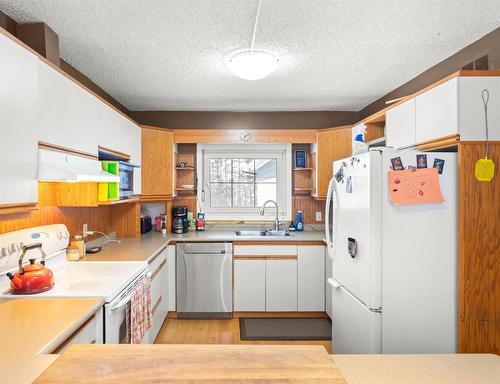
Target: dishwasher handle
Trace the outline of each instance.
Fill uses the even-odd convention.
[[[184,252],[185,255],[201,255],[218,254],[224,254],[227,252],[224,250],[220,250],[222,251],[213,251],[195,252]]]
[[[219,255],[232,254],[232,244],[224,243],[177,243],[177,252],[187,255]]]

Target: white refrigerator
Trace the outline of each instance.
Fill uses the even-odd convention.
[[[334,353],[454,353],[457,349],[457,164],[456,153],[427,152],[427,166],[432,167],[436,158],[444,162],[442,173],[438,177],[444,202],[412,205],[395,205],[390,202],[387,182],[392,159],[399,156],[404,166],[416,166],[418,151],[399,151],[383,148],[334,162],[333,177],[330,183],[326,208],[326,231],[328,254],[332,262],[332,277],[327,280],[331,287],[332,301],[331,313],[333,349]]]

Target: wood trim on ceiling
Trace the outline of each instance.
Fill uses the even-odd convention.
[[[174,130],[174,139],[175,143],[291,143],[313,143],[317,142],[317,129],[274,130],[265,130],[261,129],[251,130],[234,130],[212,129],[181,129],[179,130]]]

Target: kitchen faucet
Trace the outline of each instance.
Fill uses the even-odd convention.
[[[262,209],[259,214],[262,216],[264,215],[267,204],[270,203],[274,204],[275,208],[276,208],[275,227],[275,231],[279,231],[279,214],[278,205],[276,201],[272,200],[267,200],[263,205]]]

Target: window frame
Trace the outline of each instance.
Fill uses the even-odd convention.
[[[274,209],[266,210],[266,215],[263,217],[259,215],[261,207],[253,207],[249,208],[237,207],[230,207],[226,208],[210,206],[209,179],[209,163],[211,158],[243,158],[264,159],[269,158],[276,159],[277,169],[276,179],[277,195],[277,199],[279,210],[279,217],[287,220],[291,220],[291,144],[261,144],[198,144],[197,164],[199,172],[198,179],[198,201],[203,212],[205,212],[207,220],[268,220],[275,217],[275,213]]]

